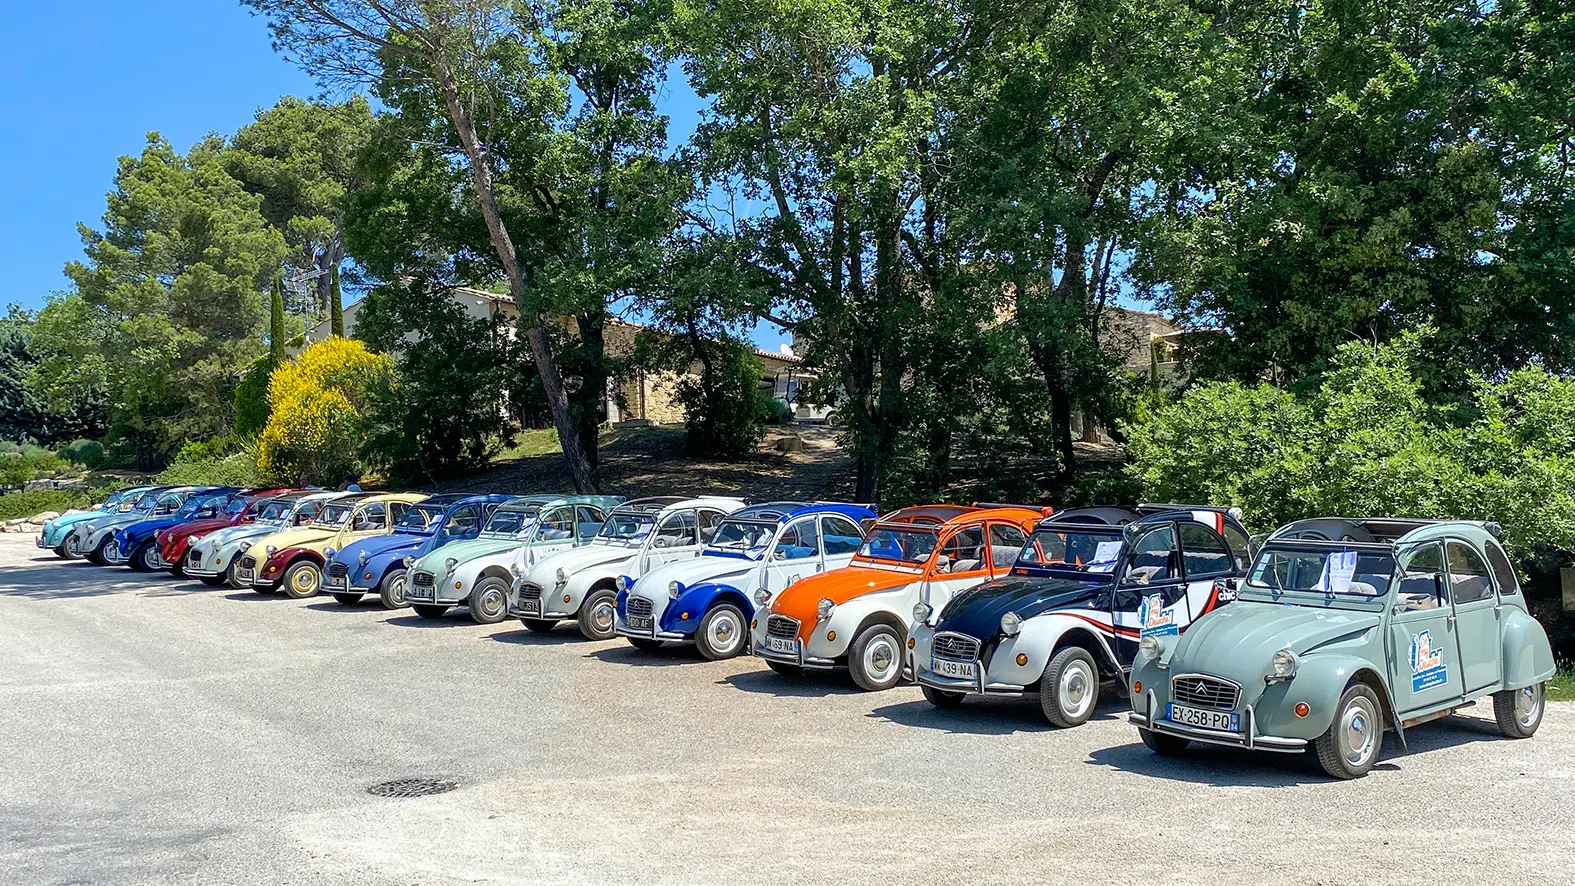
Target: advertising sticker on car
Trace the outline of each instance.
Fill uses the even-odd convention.
[[[1219,731],[1239,732],[1239,714],[1232,712],[1214,711],[1170,703],[1168,706],[1167,719],[1178,724]]]
[[[931,671],[940,676],[962,679],[975,679],[975,663],[944,659],[932,656]]]

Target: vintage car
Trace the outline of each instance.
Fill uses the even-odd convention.
[[[1259,551],[1235,602],[1200,619],[1185,635],[1145,635],[1131,677],[1132,721],[1144,743],[1156,753],[1172,756],[1194,741],[1275,752],[1309,752],[1330,776],[1343,779],[1364,776],[1380,757],[1386,727],[1395,730],[1398,747],[1406,748],[1406,730],[1491,696],[1498,729],[1509,738],[1527,738],[1536,731],[1544,714],[1545,684],[1556,672],[1547,633],[1528,612],[1514,569],[1498,539],[1498,524],[1457,521],[1323,518],[1292,523],[1274,532]]]
[[[228,584],[238,589],[249,589],[251,584],[242,582],[235,576],[243,557],[257,540],[288,528],[307,526],[315,520],[320,509],[329,502],[342,497],[348,493],[329,491],[289,493],[275,498],[264,504],[253,522],[216,530],[204,537],[199,544],[191,546],[182,564],[182,570],[189,577],[194,577],[209,585]]]
[[[115,541],[106,551],[105,561],[110,565],[126,565],[136,571],[150,572],[163,569],[166,565],[161,558],[157,537],[160,532],[175,526],[213,518],[243,492],[235,487],[199,487],[191,493],[178,511],[173,514],[146,519],[120,527],[115,532]]]
[[[315,595],[321,587],[324,563],[339,549],[361,538],[386,534],[411,505],[425,497],[419,493],[351,493],[324,505],[313,522],[305,527],[280,531],[259,540],[242,560],[236,574],[241,581],[250,578],[250,586],[256,593],[268,595],[282,591],[290,598],[303,599]],[[263,557],[254,556],[258,548],[262,549]]]
[[[116,530],[142,520],[171,515],[179,510],[194,487],[186,486],[151,487],[135,500],[129,509],[124,506],[117,512],[78,523],[71,532],[75,538],[73,549],[90,562],[99,565],[108,565],[110,555],[118,557],[118,552],[109,550],[114,543]]]
[[[411,506],[397,522],[389,534],[372,536],[355,541],[337,552],[328,565],[326,574],[330,579],[340,567],[346,570],[344,590],[335,590],[335,599],[342,603],[354,603],[366,594],[377,594],[384,608],[397,609],[409,606],[405,594],[409,566],[426,553],[450,542],[470,537],[467,533],[475,526],[486,502],[507,498],[471,495],[464,493],[444,493],[430,496]]]
[[[538,632],[551,631],[561,620],[574,619],[584,637],[603,640],[613,636],[619,576],[628,576],[632,580],[665,563],[695,558],[711,539],[723,519],[746,505],[741,499],[722,497],[656,497],[631,500],[614,509],[592,539],[582,546],[540,559],[513,582],[510,615],[520,618],[528,629]]]
[[[1236,512],[1191,505],[1140,505],[1134,508],[1088,508],[1059,512],[1038,524],[1008,573],[954,595],[942,608],[925,599],[915,605],[910,665],[926,699],[938,707],[955,707],[969,695],[1014,695],[1037,692],[1044,717],[1057,728],[1080,725],[1092,716],[1103,684],[1110,684],[1122,693],[1142,635],[1183,633],[1198,619],[1230,599],[1234,585],[1250,566],[1250,542]]]
[[[253,523],[266,504],[281,495],[298,490],[272,489],[268,490],[250,490],[232,497],[223,510],[210,519],[198,519],[172,526],[159,532],[156,537],[159,550],[159,559],[177,576],[184,575],[184,564],[192,545],[214,531],[239,525]]]
[[[81,555],[71,547],[76,543],[71,530],[77,525],[88,520],[116,513],[124,506],[128,511],[139,496],[151,487],[143,486],[134,486],[119,490],[109,495],[104,502],[90,509],[66,513],[43,523],[36,545],[40,548],[52,549],[58,557],[73,558]]]
[[[510,586],[515,572],[521,572],[540,559],[581,544],[595,536],[610,510],[622,502],[622,497],[538,495],[517,497],[497,506],[477,538],[460,541],[427,554],[412,567],[411,575],[425,587],[430,579],[433,600],[419,604],[416,612],[423,617],[440,617],[450,606],[465,606],[471,619],[479,624],[496,624],[508,616]]]
[[[752,621],[753,649],[775,672],[795,675],[807,669],[829,670],[846,667],[857,686],[867,690],[882,690],[897,684],[904,669],[906,644],[917,604],[923,596],[933,607],[942,608],[952,595],[976,584],[1009,572],[1033,525],[1051,513],[1051,509],[1003,505],[931,505],[903,509],[884,516],[873,526],[849,566],[802,578],[769,600],[769,610]]]
[[[452,505],[431,526],[432,534],[400,560],[408,579],[399,584],[404,604],[413,607],[421,618],[440,617],[447,607],[442,607],[440,612],[423,606],[436,595],[436,577],[429,574],[416,576],[416,564],[427,558],[436,550],[451,544],[477,538],[498,507],[517,497],[505,494],[487,494],[467,497]]]
[[[634,580],[621,576],[615,631],[641,649],[654,649],[666,641],[695,644],[703,656],[712,660],[728,659],[746,651],[754,608],[802,577],[847,565],[863,541],[863,527],[878,517],[866,506],[830,503],[774,502],[747,506],[724,519],[698,557],[662,565]]]

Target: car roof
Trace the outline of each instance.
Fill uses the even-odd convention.
[[[797,516],[798,512],[807,507],[807,503],[795,501],[774,501],[751,504],[728,515],[730,519],[768,521],[774,521],[785,520],[792,516]]]
[[[1449,535],[1466,535],[1480,541],[1489,537],[1496,538],[1500,535],[1499,524],[1491,522],[1384,517],[1370,518],[1318,517],[1296,521],[1276,529],[1266,541],[1324,542],[1334,544],[1388,546],[1432,539]]]
[[[1118,526],[1148,521],[1174,519],[1178,517],[1204,523],[1219,529],[1224,522],[1229,522],[1245,535],[1246,531],[1239,521],[1239,509],[1205,505],[1144,503],[1133,506],[1097,506],[1071,509],[1056,512],[1042,521],[1037,528],[1051,525],[1062,526],[1077,524],[1108,526]]]
[[[425,496],[418,504],[423,504],[441,507],[445,507],[450,504],[469,498],[476,497],[470,493],[437,493]]]
[[[785,522],[804,516],[814,514],[835,514],[846,517],[856,523],[861,523],[866,520],[874,520],[878,516],[872,508],[866,505],[859,504],[821,501],[809,503],[786,515],[781,520]]]
[[[976,503],[972,505],[924,505],[901,509],[879,518],[878,525],[905,525],[935,528],[944,526],[963,525],[990,517],[1010,519],[1016,522],[1039,519],[1052,513],[1050,509],[1038,506],[989,503]]]
[[[505,494],[473,494],[447,503],[450,510],[456,506],[463,504],[486,503],[503,503],[511,500],[515,497]]]

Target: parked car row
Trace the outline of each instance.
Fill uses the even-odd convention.
[[[140,487],[117,492],[94,511],[69,514],[45,524],[37,543],[62,557],[194,577],[206,583],[304,599],[324,591],[346,606],[373,595],[385,607],[435,619],[458,607],[482,625],[513,617],[540,633],[569,621],[587,640],[627,639],[638,650],[688,643],[712,661],[752,653],[781,675],[845,669],[858,687],[877,692],[911,679],[936,708],[957,709],[972,695],[1035,696],[1048,723],[1065,729],[1087,722],[1104,692],[1131,699],[1130,719],[1143,743],[1160,755],[1174,755],[1193,742],[1309,754],[1334,778],[1360,777],[1376,764],[1387,730],[1404,749],[1407,729],[1491,697],[1499,730],[1509,737],[1530,737],[1540,724],[1554,663],[1548,637],[1527,609],[1495,523],[1331,518],[1293,522],[1254,544],[1232,508],[1161,504],[1064,510],[1001,504],[919,506],[879,516],[865,505],[821,502],[746,502],[738,498],[378,493],[212,487]]]

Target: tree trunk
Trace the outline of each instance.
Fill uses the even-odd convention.
[[[444,59],[435,56],[432,61],[451,120],[469,159],[479,204],[491,241],[509,280],[510,293],[523,314],[526,310],[527,279],[496,200],[490,162],[473,123],[463,105],[458,86]],[[561,371],[553,352],[550,337],[539,315],[531,314],[527,339],[559,437],[563,455],[576,492],[587,495],[596,492],[593,469],[582,442],[579,425],[569,400]]]
[[[606,313],[605,308],[576,316],[583,355],[583,366],[580,374],[583,384],[575,399],[582,445],[589,462],[593,469],[599,464],[599,442],[600,408],[607,395],[608,374],[605,357],[605,333]]]

